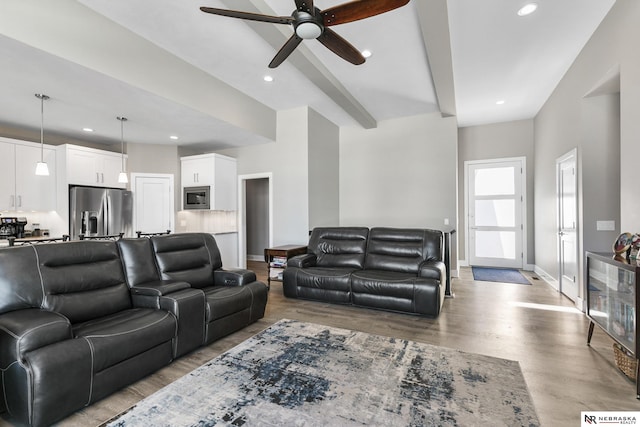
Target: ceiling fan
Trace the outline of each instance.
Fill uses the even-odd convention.
[[[410,0],[356,0],[323,10],[314,7],[313,0],[295,0],[296,9],[291,16],[273,16],[254,13],[206,7],[201,7],[200,10],[207,13],[255,21],[293,25],[294,33],[278,52],[269,64],[269,68],[276,68],[293,52],[303,39],[316,39],[331,51],[352,64],[359,65],[365,62],[364,56],[351,44],[328,27],[360,20],[396,9],[407,4]]]

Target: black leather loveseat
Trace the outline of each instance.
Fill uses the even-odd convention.
[[[256,280],[255,274],[246,270],[222,271],[219,249],[210,234],[191,233],[112,241],[78,241],[0,249],[0,411],[8,411],[15,422],[36,426],[48,425],[167,365],[175,358],[241,328],[263,317],[267,299],[267,286]]]
[[[283,291],[285,296],[359,306],[435,317],[439,315],[444,300],[446,281],[446,273],[443,261],[443,235],[441,231],[424,229],[375,228],[353,227],[314,228],[311,234],[306,254],[289,259],[283,277]]]

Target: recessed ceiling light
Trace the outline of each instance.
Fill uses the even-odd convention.
[[[364,57],[367,58],[371,57],[372,56],[372,52],[369,50],[364,50],[361,52]]]
[[[94,132],[94,129],[86,127],[85,127],[81,129],[85,132]]]
[[[265,75],[263,78],[264,81],[267,82],[272,82],[274,80],[272,76],[268,75]]]
[[[517,14],[520,16],[524,16],[528,15],[532,13],[537,9],[538,5],[535,3],[528,3],[518,10]]]
[[[496,101],[497,106],[498,105],[502,105],[505,104],[505,100],[500,100]]]
[[[179,137],[175,135],[171,135],[169,138],[173,140],[178,140],[179,138]]]

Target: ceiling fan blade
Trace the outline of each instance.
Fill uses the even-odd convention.
[[[323,45],[336,54],[347,61],[355,65],[360,65],[364,63],[365,59],[358,49],[357,49],[347,41],[332,30],[328,28],[325,28],[322,34],[317,38]]]
[[[298,36],[294,33],[290,39],[285,43],[272,60],[269,65],[269,68],[275,68],[279,66],[295,49],[299,45],[303,39]]]
[[[295,0],[296,7],[298,11],[303,11],[308,13],[312,15],[312,16],[315,15],[315,11],[314,4],[313,0]]]
[[[292,24],[294,20],[292,17],[286,16],[273,16],[253,13],[247,12],[230,10],[206,7],[200,7],[200,11],[207,13],[224,16],[237,18],[256,21],[273,23],[284,24]]]
[[[321,12],[324,26],[329,26],[347,23],[363,19],[390,11],[408,4],[409,0],[357,0],[327,9]]]

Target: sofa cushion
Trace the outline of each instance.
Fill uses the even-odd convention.
[[[309,241],[308,252],[315,254],[317,259],[315,264],[319,267],[339,267],[357,269],[363,268],[367,244],[368,228],[360,227],[318,227],[313,230]]]
[[[203,233],[188,233],[171,235],[155,236],[150,239],[155,253],[156,262],[160,273],[161,279],[183,281],[188,282],[192,287],[202,288],[214,285],[214,270],[222,268],[221,256],[213,236]]]
[[[347,304],[351,303],[351,288],[350,284],[351,278],[352,268],[338,268],[316,267],[303,268],[287,267],[284,272],[283,283],[283,292],[286,297],[319,300],[336,303]]]
[[[290,276],[290,279],[283,279],[288,282],[295,283],[298,287],[345,291],[350,292],[350,287],[351,273],[355,271],[353,268],[337,268],[315,267],[301,269],[297,268],[286,268],[284,274],[286,276]]]
[[[172,340],[176,335],[177,324],[174,316],[166,311],[142,308],[128,309],[102,318],[78,324],[73,327],[74,335],[78,338],[83,338],[89,342],[93,358],[93,371],[96,373],[125,360],[135,356],[161,344]]]
[[[353,304],[361,306],[379,308],[389,310],[435,316],[439,314],[442,297],[440,282],[437,280],[419,277],[412,274],[375,270],[364,270],[352,273]]]
[[[29,308],[40,308],[42,303],[43,294],[41,278],[37,268],[36,252],[32,246],[4,248],[0,249],[0,313]]]
[[[38,265],[42,279],[42,287],[43,299],[42,308],[59,313],[67,317],[72,324],[106,316],[132,307],[129,289],[126,283],[116,243],[112,241],[94,241],[88,240],[33,246],[38,258]]]
[[[418,275],[420,265],[423,261],[432,260],[442,261],[442,232],[435,230],[413,229],[379,228],[371,228],[369,235],[369,241],[364,266],[365,270],[383,270],[408,273]]]
[[[252,307],[254,300],[253,291],[250,286],[215,286],[204,289],[207,304],[206,313],[206,321],[209,323],[213,321]]]
[[[126,274],[127,281],[130,288],[143,283],[154,282],[159,279],[159,275],[154,258],[150,240],[138,238],[136,239],[130,238],[128,239],[120,239],[117,243],[121,256],[122,261]]]

